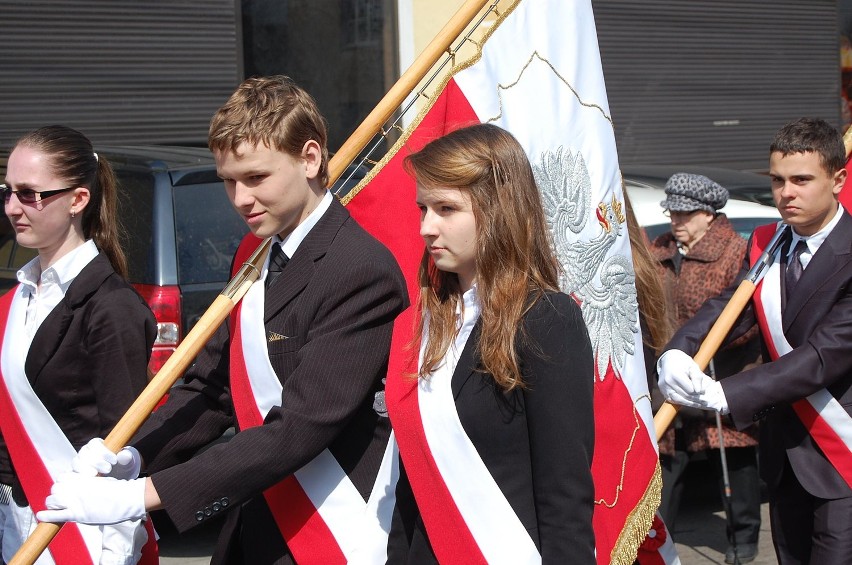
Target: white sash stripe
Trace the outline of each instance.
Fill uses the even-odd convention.
[[[780,283],[780,268],[779,261],[774,261],[762,282],[761,299],[770,334],[770,338],[779,356],[783,356],[793,350],[783,333],[780,299],[781,292]],[[820,416],[837,434],[852,453],[852,418],[837,400],[829,391],[824,388],[805,398]]]
[[[244,352],[244,359],[251,389],[262,418],[265,419],[269,411],[275,406],[280,406],[283,388],[270,362],[266,345],[267,341],[263,320],[264,314],[264,284],[260,281],[256,281],[250,288],[244,297],[241,306],[240,328],[242,335],[242,348]]]
[[[420,378],[418,386],[418,400],[425,436],[436,465],[458,509],[487,563],[541,564],[541,557],[532,539],[491,475],[461,424],[455,404],[451,383],[453,370],[435,370],[428,380]],[[454,344],[450,348],[444,361],[450,369],[454,368],[476,321],[475,317],[465,321]],[[428,328],[424,328],[420,354],[420,364],[423,356]]]
[[[762,281],[759,291],[762,305],[770,334],[770,339],[780,357],[792,350],[783,333],[783,326],[781,316],[781,309],[780,266],[777,258],[771,265]]]
[[[348,563],[365,565],[385,562],[387,558],[387,541],[395,498],[395,485],[399,474],[396,462],[396,443],[392,433],[370,499],[366,503],[354,485],[330,451],[326,449],[294,474],[301,487],[313,504],[335,538]],[[263,282],[259,280],[250,287],[241,304],[240,321],[243,351],[250,387],[263,419],[273,407],[280,405],[283,388],[269,360],[263,317],[265,292]]]
[[[850,453],[852,453],[852,418],[838,401],[827,389],[824,388],[807,397],[808,401],[819,414],[821,418],[825,420],[836,433],[846,446]]]
[[[399,475],[399,449],[392,430],[374,486],[368,500],[366,514],[364,521],[364,539],[386,540],[384,544],[377,543],[370,547],[364,547],[363,551],[355,550],[351,563],[364,564],[383,563],[387,562],[387,545],[386,541],[390,530],[393,512],[395,505],[395,490]]]
[[[25,331],[26,299],[19,288],[11,304],[0,356],[0,368],[12,402],[16,408],[26,433],[51,477],[55,480],[58,475],[72,471],[71,462],[77,452],[35,393],[26,376],[24,367],[31,340]],[[99,563],[102,549],[102,535],[100,527],[76,524],[94,563]]]

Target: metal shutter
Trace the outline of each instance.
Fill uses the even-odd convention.
[[[148,0],[144,2],[104,0],[5,0],[0,7],[0,146],[5,152],[19,135],[37,127],[56,123],[78,128],[98,144],[205,144],[211,114],[227,99],[242,77],[238,3],[233,0],[180,1]]]
[[[688,0],[594,0],[593,4],[611,112],[614,121],[620,161],[624,164],[711,164],[741,169],[766,170],[770,139],[784,123],[801,116],[819,116],[840,127],[840,83],[837,0]]]

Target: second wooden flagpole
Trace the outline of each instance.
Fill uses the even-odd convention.
[[[703,371],[719,348],[738,317],[747,304],[754,292],[758,279],[751,282],[747,278],[741,284],[711,329],[694,358],[695,362]],[[677,414],[678,407],[666,400],[654,416],[654,425],[656,438],[659,442]],[[848,161],[852,152],[852,126],[844,133],[843,140]],[[779,229],[768,248],[773,246],[779,236]]]

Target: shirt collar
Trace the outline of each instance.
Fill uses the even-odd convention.
[[[464,292],[462,298],[464,307],[469,308],[478,305],[477,284],[473,282],[470,289]]]
[[[47,276],[55,277],[55,283],[62,285],[67,285],[78,275],[87,264],[97,256],[99,252],[93,240],[89,239],[83,244],[67,253],[48,268],[42,272],[38,256],[17,271],[17,279],[32,291],[36,290],[39,280]]]
[[[795,247],[799,240],[804,240],[808,248],[808,252],[813,256],[840,220],[844,212],[844,207],[838,203],[838,208],[834,216],[830,222],[820,230],[811,236],[805,237],[799,235],[792,229],[792,239],[790,247],[791,252]]]
[[[301,243],[314,226],[318,223],[320,219],[329,208],[334,197],[330,191],[326,191],[316,208],[289,234],[282,240],[277,234],[273,238],[272,243],[280,243],[283,251],[291,259]]]

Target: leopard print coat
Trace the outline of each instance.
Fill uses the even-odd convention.
[[[658,270],[663,280],[669,303],[672,307],[676,327],[680,327],[693,316],[706,300],[717,295],[734,282],[746,253],[747,242],[733,230],[730,222],[724,214],[718,214],[705,234],[685,256],[681,256],[672,233],[661,235],[652,242],[651,250],[658,263]],[[714,413],[710,411],[681,409],[674,428],[680,427],[678,442],[680,450],[682,442],[690,453],[720,446]],[[714,359],[716,378],[726,378],[759,361],[760,347],[756,324],[743,336],[718,353]],[[728,417],[723,419],[723,435],[726,447],[756,446],[757,436],[756,425],[742,432],[735,430]],[[660,443],[661,453],[672,453],[676,435],[670,430]]]

